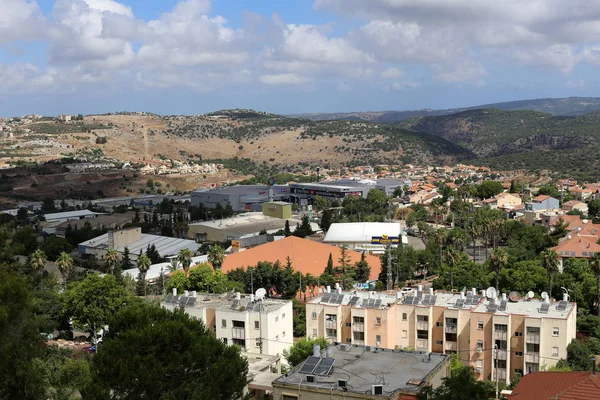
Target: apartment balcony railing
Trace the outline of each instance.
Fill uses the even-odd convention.
[[[352,328],[353,331],[356,332],[364,332],[364,323],[360,322],[362,323],[353,323]]]
[[[497,354],[496,356],[498,360],[506,360],[507,358],[507,350],[497,350]]]
[[[245,340],[245,328],[237,327],[233,327],[232,330],[232,339],[238,339]]]
[[[428,330],[429,326],[429,325],[427,321],[417,321],[416,326],[418,331],[419,330]]]
[[[328,329],[337,329],[337,321],[325,321],[325,328]]]
[[[445,327],[445,332],[448,333],[456,334],[457,332],[457,325],[455,324],[446,324]]]
[[[535,344],[539,344],[540,342],[540,335],[538,334],[527,334],[526,337],[526,343]]]
[[[539,353],[526,353],[524,356],[525,362],[528,363],[534,363],[539,364]]]
[[[457,351],[457,342],[445,341],[444,344],[444,349],[447,350],[453,351]]]
[[[417,339],[416,342],[416,350],[428,350],[428,340],[426,339]]]
[[[494,331],[494,339],[497,340],[501,340],[506,341],[507,339],[507,332],[505,331]]]
[[[492,380],[495,380],[497,375],[498,379],[499,380],[506,380],[507,373],[506,369],[500,368],[495,368],[492,374]]]

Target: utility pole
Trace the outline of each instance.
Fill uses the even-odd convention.
[[[252,268],[250,269],[251,275],[251,294],[254,294],[253,285],[253,270]]]
[[[393,283],[392,262],[392,249],[390,245],[388,243],[387,251],[388,249],[387,266],[387,290],[389,291],[393,289]]]
[[[499,400],[499,388],[498,369],[498,362],[497,364],[498,359],[498,355],[497,344],[495,344],[494,347],[494,358],[493,363],[495,364],[494,367],[495,375],[496,393],[496,397],[495,395],[496,400]]]

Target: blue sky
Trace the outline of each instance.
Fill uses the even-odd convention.
[[[278,113],[289,113],[448,108],[539,97],[597,96],[600,80],[596,71],[600,62],[600,3],[577,0],[477,0],[203,0],[37,0],[0,0],[0,117],[25,114],[96,113],[125,110],[155,112],[161,114],[198,114],[224,108],[251,108]]]

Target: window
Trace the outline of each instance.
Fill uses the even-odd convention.
[[[255,321],[254,324],[254,329],[260,329],[260,325],[259,321]]]
[[[558,356],[559,351],[558,347],[552,347],[552,356]]]
[[[226,328],[227,326],[227,321],[224,319],[222,319],[222,328]]]
[[[326,329],[326,335],[329,337],[333,338],[337,338],[337,329]]]
[[[354,340],[359,341],[364,341],[364,332],[355,332],[353,333],[354,337]]]
[[[483,330],[484,325],[483,322],[484,321],[478,321],[477,324],[477,329],[479,330]]]
[[[364,317],[353,317],[353,322],[356,323],[364,323]]]
[[[381,319],[380,317],[376,317],[376,325],[381,325]]]
[[[352,339],[350,338],[346,338],[346,343],[351,343],[352,341]]]
[[[317,319],[317,313],[316,312],[312,312],[312,319]]]
[[[478,340],[477,343],[477,349],[476,347],[477,352],[482,352],[483,350],[483,342],[482,340]]]
[[[283,313],[281,317],[283,319],[285,319],[285,313]]]
[[[407,313],[402,313],[402,320],[405,321],[407,320]]]
[[[298,397],[297,396],[287,395],[283,395],[282,400],[298,400]]]
[[[276,324],[279,320],[279,317],[276,316],[275,319]]]
[[[227,338],[224,338],[222,339],[224,344],[228,344],[228,342]]]
[[[515,356],[521,357],[522,355],[523,357],[523,352],[517,351],[519,352],[515,352]]]
[[[442,345],[443,343],[443,341],[437,340],[436,341],[436,345]]]
[[[515,374],[521,375],[522,377],[523,373],[523,370],[521,369],[516,369],[514,370]]]
[[[417,330],[417,339],[428,339],[428,331],[426,330]]]
[[[494,324],[494,330],[500,332],[507,332],[507,325],[501,324]]]
[[[428,316],[426,315],[418,315],[417,317],[417,321],[426,322],[428,322]]]
[[[441,322],[436,322],[436,327],[442,327],[443,325],[443,323]]]
[[[313,329],[313,337],[317,337],[317,329]]]
[[[516,333],[515,331],[515,336],[517,337],[521,337],[523,336],[523,332],[517,331]]]
[[[285,333],[286,334],[284,330],[282,333],[282,337],[285,337]]]
[[[483,368],[483,360],[478,360],[477,363],[477,368]]]
[[[381,335],[376,335],[376,343],[380,344],[381,342]]]
[[[407,337],[407,330],[402,330],[402,336],[400,336],[404,339],[408,338]]]
[[[346,322],[348,323],[345,323],[346,328],[347,327],[351,327],[351,323],[350,322]]]
[[[555,337],[559,336],[559,329],[558,327],[554,327],[552,331],[552,335]]]

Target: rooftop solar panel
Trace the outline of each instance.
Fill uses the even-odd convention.
[[[496,312],[498,309],[498,305],[494,304],[489,304],[487,307],[487,311],[490,312]]]
[[[566,310],[568,303],[567,301],[561,300],[557,306],[556,309],[559,310]]]
[[[301,373],[308,374],[312,374],[314,370],[318,364],[321,359],[320,357],[311,356],[307,358],[307,359],[299,371]]]
[[[540,308],[539,311],[540,313],[544,313],[547,314],[549,310],[550,304],[548,303],[543,303]]]
[[[465,303],[465,299],[458,299],[455,304],[454,307],[457,308],[463,308],[463,307]]]
[[[194,306],[196,302],[197,298],[195,297],[188,297],[186,304],[186,306]]]
[[[174,301],[174,297],[176,300],[176,296],[173,296],[173,294],[169,294],[169,296],[168,294],[165,300],[166,303],[173,303]]]
[[[326,293],[322,296],[321,301],[321,302],[326,303],[328,303],[331,297],[331,294],[330,293]]]
[[[361,298],[357,296],[355,296],[351,298],[349,302],[349,305],[352,306],[356,305],[358,301]]]
[[[240,302],[239,300],[235,300],[232,302],[231,309],[235,309],[234,310],[239,308],[239,304]]]
[[[406,296],[404,303],[407,304],[412,304],[415,298],[414,296],[408,296],[407,298]]]
[[[379,308],[381,306],[382,300],[380,299],[378,299],[375,301],[374,308]]]
[[[333,366],[335,359],[331,358],[322,358],[316,367],[313,372],[316,375],[329,375]]]
[[[430,295],[429,304],[431,305],[435,305],[436,303],[437,297],[436,295],[432,295],[431,297]]]

